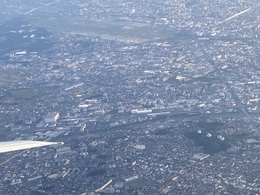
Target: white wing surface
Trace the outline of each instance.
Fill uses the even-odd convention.
[[[0,153],[2,153],[14,151],[20,150],[33,148],[47,146],[52,145],[63,144],[63,142],[54,142],[36,141],[30,141],[24,140],[26,141],[12,141],[0,142]]]

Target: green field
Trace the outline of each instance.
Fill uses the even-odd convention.
[[[9,85],[15,82],[19,82],[25,79],[25,77],[21,75],[8,73],[0,73],[0,86],[4,86]]]
[[[140,189],[147,186],[151,186],[154,185],[154,182],[153,182],[146,178],[142,177],[143,178],[139,178],[128,182],[126,182],[126,187],[127,187],[132,190]]]
[[[38,94],[41,91],[38,89],[27,88],[29,89],[24,88],[26,89],[13,89],[8,92],[8,94],[12,97],[16,99],[16,98],[20,99],[19,98],[25,99],[23,98],[27,99],[25,98],[30,98]]]
[[[54,15],[46,17],[46,13],[35,13],[32,15],[26,15],[25,20],[30,23],[39,27],[43,27],[48,29],[52,31],[83,35],[98,36],[103,37],[107,39],[118,39],[124,41],[131,41],[139,43],[146,42],[160,41],[164,41],[172,43],[179,45],[183,44],[187,44],[192,39],[190,35],[185,35],[177,34],[176,29],[164,26],[155,26],[153,19],[148,19],[150,20],[146,22],[140,21],[129,21],[117,19],[91,20],[84,18],[80,18],[75,15],[68,15],[70,16],[62,15]]]
[[[46,95],[48,92],[53,91],[53,88],[49,87],[43,87],[39,86],[39,87],[28,88],[24,88],[14,89],[9,90],[4,98],[8,98],[21,99],[27,99],[35,97],[41,95]]]

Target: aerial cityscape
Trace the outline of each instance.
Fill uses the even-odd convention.
[[[260,14],[260,0],[128,0],[27,0],[4,0],[0,5],[1,10],[0,25],[0,142],[23,144],[23,146],[12,151],[8,149],[8,145],[0,144],[0,195],[102,195],[106,194],[135,195],[260,195]]]

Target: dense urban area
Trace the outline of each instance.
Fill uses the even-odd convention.
[[[5,153],[0,155],[0,194],[7,195],[75,194],[84,195],[113,194],[155,195],[160,194],[189,195],[260,195],[260,56],[260,4],[259,0],[129,0],[64,0],[10,1],[6,0],[0,3],[0,19],[0,141],[22,140],[57,141],[65,144]]]

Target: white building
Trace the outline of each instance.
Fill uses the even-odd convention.
[[[47,123],[54,123],[58,120],[59,116],[59,113],[48,113],[44,119],[44,122]]]
[[[152,110],[148,109],[144,109],[140,110],[136,109],[134,109],[130,111],[132,112],[130,113],[135,114],[145,114],[152,113]]]

